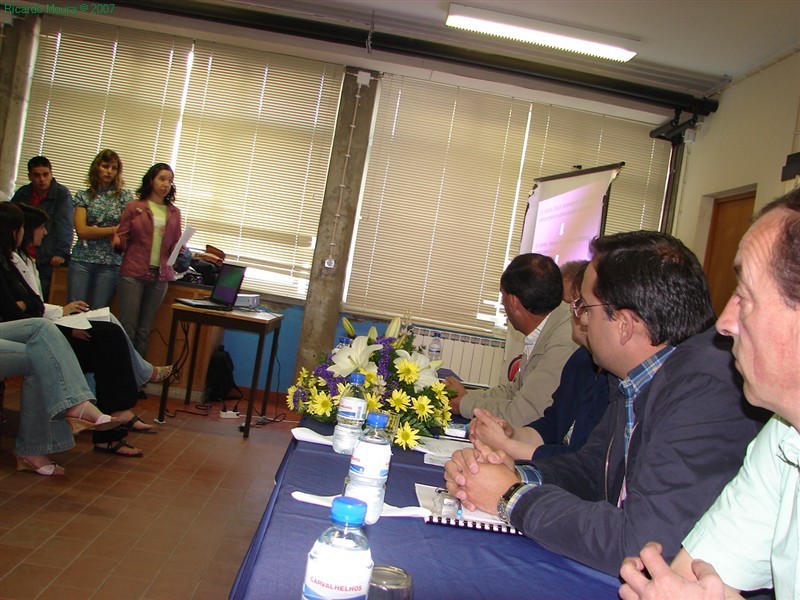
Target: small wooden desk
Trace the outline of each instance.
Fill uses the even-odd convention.
[[[267,334],[273,333],[271,352],[263,397],[261,414],[265,415],[268,396],[271,386],[278,345],[279,334],[283,315],[264,312],[207,310],[176,303],[171,305],[172,318],[166,360],[166,364],[172,364],[175,339],[178,322],[194,323],[195,325],[186,389],[185,403],[189,404],[196,363],[199,335],[203,326],[209,326],[258,333],[259,337],[248,401],[243,437],[248,438],[252,417],[254,400],[257,392],[264,341]],[[158,420],[163,423],[169,389],[169,378],[163,383]]]

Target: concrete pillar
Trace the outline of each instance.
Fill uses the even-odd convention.
[[[347,262],[357,213],[358,198],[362,183],[376,97],[379,73],[348,68],[344,80],[321,214],[306,303],[296,364],[296,371],[302,366],[312,370],[332,347],[339,316]]]
[[[3,38],[0,53],[0,140],[0,200],[8,200],[13,192],[18,167],[30,93],[31,81],[35,64],[41,23],[41,16],[29,14],[15,19],[9,24],[4,21],[2,27]]]

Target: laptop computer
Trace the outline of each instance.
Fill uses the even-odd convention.
[[[227,263],[223,263],[218,274],[217,279],[210,297],[193,299],[191,298],[176,298],[176,302],[197,308],[228,311],[232,311],[243,282],[246,267]]]

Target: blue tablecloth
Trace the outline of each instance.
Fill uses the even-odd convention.
[[[419,518],[382,518],[375,524],[365,528],[376,564],[395,565],[408,571],[413,577],[415,599],[484,598],[558,600],[578,598],[616,599],[618,583],[616,579],[553,553],[526,537],[427,524]],[[305,572],[306,557],[316,538],[329,524],[329,509],[296,501],[289,495],[296,490],[322,495],[340,494],[349,463],[349,456],[336,454],[330,447],[292,441],[276,476],[276,486],[230,594],[231,599],[287,599],[299,597]],[[387,485],[386,502],[398,506],[416,505],[414,483],[442,485],[442,468],[424,465],[422,453],[395,449]]]

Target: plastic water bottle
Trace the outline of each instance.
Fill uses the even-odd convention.
[[[431,340],[428,346],[427,355],[430,361],[437,360],[442,360],[443,350],[443,345],[440,332],[434,332]]]
[[[351,342],[350,338],[346,336],[341,336],[343,337],[339,337],[337,344],[334,349],[340,349],[344,347],[350,347],[351,343]]]
[[[337,424],[334,429],[333,440],[333,448],[337,453],[346,454],[352,454],[354,446],[362,432],[362,428],[367,412],[367,403],[363,386],[365,379],[365,375],[361,373],[352,373],[349,378],[349,388],[340,399],[337,416]]]
[[[367,427],[356,443],[351,460],[347,483],[345,489],[345,495],[362,500],[367,503],[366,524],[373,524],[379,519],[382,511],[385,493],[385,485],[388,475],[392,452],[389,438],[385,429],[388,419],[388,415],[381,413],[370,413],[367,418]]]
[[[333,500],[331,511],[331,526],[319,536],[308,556],[302,595],[303,600],[366,599],[374,563],[368,541],[361,528],[366,512],[365,502],[353,498],[338,497]]]

